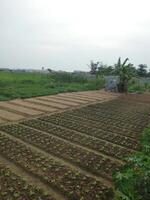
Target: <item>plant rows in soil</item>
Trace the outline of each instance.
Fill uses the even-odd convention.
[[[36,176],[41,182],[46,183],[49,188],[53,188],[56,192],[63,194],[65,200],[112,200],[113,196],[113,190],[102,183],[100,177],[103,177],[106,183],[110,182],[113,171],[117,171],[122,165],[121,159],[139,149],[139,144],[137,140],[140,134],[150,121],[149,113],[150,111],[150,105],[147,103],[138,103],[138,102],[120,98],[119,99],[91,105],[70,111],[45,116],[15,124],[5,125],[0,126],[0,140],[0,154],[27,172],[31,176]],[[43,190],[31,185],[28,185],[26,181],[9,170],[0,163],[0,200],[55,200],[49,195],[44,194]],[[88,171],[90,175],[84,175]],[[96,178],[92,174],[98,176]]]
[[[6,167],[1,163],[0,164],[0,199],[3,200],[55,200],[54,198],[49,195],[45,194],[44,193],[42,190],[32,185],[27,184],[27,183],[24,179],[12,172],[11,171],[10,169]]]
[[[142,116],[146,116],[149,114],[150,106],[148,104],[138,105],[135,101],[135,105],[130,105],[130,102],[126,101],[127,102],[121,103],[116,101],[115,103],[115,107],[112,108],[112,104],[111,106],[112,101],[108,102],[107,102],[100,104],[90,105],[85,108],[88,108],[90,110],[96,110],[106,114],[109,115],[110,111],[113,115],[117,116],[117,115],[125,117],[123,116],[127,116],[125,115],[129,114],[129,117],[134,117],[142,115]],[[135,110],[135,106],[136,104],[137,108]],[[129,120],[127,119],[125,118],[125,120]]]
[[[107,131],[94,127],[96,128],[91,127],[91,125],[87,123],[87,124],[82,123],[82,121],[81,120],[77,121],[79,122],[70,120],[67,118],[66,120],[65,115],[64,117],[62,112],[61,116],[58,114],[48,116],[40,117],[39,119],[41,120],[65,127],[72,130],[78,131],[85,134],[111,142],[115,144],[117,144],[127,148],[130,148],[135,150],[138,148],[138,144],[137,140],[135,140],[131,138],[121,135],[117,134]],[[49,129],[48,127],[47,129]]]
[[[78,114],[78,113],[82,115],[82,114],[85,115],[91,113],[94,115],[93,118],[96,114],[98,118],[99,116],[100,121],[103,120],[103,121],[107,121],[107,120],[113,123],[122,122],[123,119],[124,121],[124,123],[129,123],[132,119],[132,124],[135,125],[136,125],[143,120],[143,118],[147,120],[147,116],[145,115],[139,115],[141,114],[137,115],[135,113],[135,117],[133,112],[131,113],[121,114],[117,113],[119,114],[114,113],[114,114],[109,111],[108,115],[106,112],[102,111],[98,111],[97,109],[93,109],[91,110],[88,108],[83,108],[85,109],[81,108],[83,109],[78,110],[80,109],[75,110],[74,114]],[[121,125],[119,123],[114,125],[118,126],[116,127],[121,127]]]
[[[133,150],[126,148],[122,146],[119,146],[110,142],[93,137],[74,131],[70,129],[66,129],[62,127],[59,127],[53,124],[48,123],[44,121],[36,120],[29,120],[31,121],[26,121],[21,124],[23,124],[29,127],[43,131],[50,134],[69,141],[76,144],[80,145],[84,147],[87,147],[98,152],[100,152],[109,156],[115,157],[119,159],[134,152]]]
[[[2,155],[22,168],[32,175],[39,177],[39,179],[55,189],[61,192],[67,199],[71,200],[78,199],[89,200],[93,199],[98,200],[104,200],[112,199],[113,194],[111,189],[105,186],[99,181],[94,178],[87,176],[80,172],[72,169],[48,157],[47,157],[40,153],[38,153],[25,145],[15,140],[13,140],[2,133],[0,133],[0,151]]]
[[[104,110],[104,108],[107,113],[110,109],[113,113],[114,112],[116,111],[118,113],[125,111],[123,112],[131,112],[131,108],[133,112],[139,114],[140,113],[145,115],[148,114],[148,110],[146,109],[150,109],[150,108],[149,104],[139,104],[138,102],[134,102],[134,104],[129,101],[115,100],[111,100],[113,101],[108,101],[103,103],[99,103],[95,105],[95,104],[87,106],[89,108],[95,108],[99,110]]]
[[[98,176],[101,176],[105,178],[111,179],[112,173],[112,172],[116,171],[120,168],[121,164],[118,162],[108,158],[102,155],[94,153],[74,145],[70,144],[52,136],[43,133],[38,131],[33,130],[29,128],[16,124],[12,125],[1,126],[0,129],[1,130],[14,136],[24,140],[25,141],[33,145],[34,145],[43,150],[58,157],[62,158],[82,168],[87,170],[92,173]],[[54,132],[58,130],[54,128]]]
[[[136,113],[140,112],[147,113],[149,112],[146,110],[150,108],[150,105],[147,103],[143,103],[136,101],[128,101],[126,98],[125,100],[121,99],[116,99],[114,100],[105,102],[101,104],[102,103],[97,103],[95,107],[95,104],[94,107],[110,109],[115,110],[117,109],[119,112],[119,110],[130,111],[131,107],[133,109],[131,110],[138,112]],[[94,105],[90,105],[87,107],[91,107]]]
[[[99,119],[99,122],[103,122],[103,123],[107,124],[108,121],[109,123],[112,127],[116,127],[116,129],[123,128],[129,132],[134,133],[138,132],[140,131],[135,128],[142,128],[148,124],[148,117],[144,115],[136,115],[135,117],[133,116],[131,117],[132,114],[126,114],[126,116],[123,116],[118,114],[116,115],[109,112],[109,114],[107,114],[104,112],[96,110],[91,110],[87,108],[86,110],[85,108],[81,110],[76,110],[73,112],[72,112],[73,114],[79,116],[77,115],[83,116],[83,117],[87,115],[92,117],[93,120],[95,117]],[[141,123],[142,121],[142,125]]]
[[[148,115],[145,115],[141,113],[137,113],[139,114],[133,112],[131,108],[130,111],[131,112],[124,112],[116,113],[118,112],[113,113],[112,114],[111,109],[108,113],[104,111],[100,110],[97,109],[97,108],[93,108],[83,107],[85,108],[77,109],[76,108],[75,113],[87,114],[89,113],[94,114],[93,118],[96,114],[102,121],[103,117],[105,121],[106,120],[108,119],[113,124],[116,120],[116,125],[122,127],[123,127],[124,123],[127,127],[128,130],[128,124],[133,126],[129,126],[130,130],[131,129],[135,127],[140,127],[138,128],[145,126],[143,125],[147,125],[148,121]],[[138,124],[142,122],[142,126],[141,124]],[[149,110],[150,112],[150,109]]]
[[[103,111],[96,109],[83,108],[85,109],[79,110],[80,113],[84,113],[86,114],[90,113],[94,118],[95,115],[99,117],[99,118],[107,121],[108,120],[110,120],[112,123],[113,124],[119,127],[127,128],[128,130],[137,131],[147,125],[149,121],[148,116],[146,115],[138,114],[140,115],[135,114],[135,116],[133,116],[134,114],[132,110],[132,113],[120,114],[113,114],[110,110],[108,115],[105,111],[101,112]],[[138,124],[142,122],[142,126],[141,124]]]
[[[125,148],[121,146],[119,146],[110,142],[93,137],[74,131],[70,129],[66,129],[62,127],[59,127],[55,125],[42,121],[35,119],[37,120],[30,120],[22,123],[27,126],[32,127],[35,129],[37,128],[38,130],[45,131],[45,132],[55,136],[57,136],[63,139],[67,140],[71,142],[82,146],[87,147],[98,152],[100,152],[109,156],[116,157],[116,158],[121,159],[130,154],[133,153],[133,150]],[[3,130],[6,131],[5,127]],[[10,131],[9,131],[9,132],[13,133]],[[0,128],[1,130],[1,126]]]
[[[115,122],[112,121],[114,120],[108,119],[106,120],[105,118],[95,117],[91,116],[90,111],[89,113],[84,115],[84,113],[79,113],[75,111],[70,111],[68,112],[64,112],[63,114],[63,118],[70,120],[68,121],[73,121],[77,122],[82,121],[82,124],[87,125],[85,124],[90,124],[90,127],[93,128],[98,128],[100,130],[108,131],[114,133],[119,134],[133,138],[137,137],[137,133],[129,130],[126,128],[120,126],[116,126]],[[90,119],[87,118],[88,116],[93,117],[94,120]],[[62,117],[62,114],[57,114],[57,116]],[[98,121],[95,120],[96,118]]]

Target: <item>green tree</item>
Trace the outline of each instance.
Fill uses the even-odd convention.
[[[90,72],[92,75],[96,75],[97,73],[99,62],[94,63],[92,60],[90,63],[90,65],[88,65],[90,68]]]
[[[115,63],[115,74],[119,76],[118,91],[121,92],[127,92],[128,88],[128,83],[131,78],[135,75],[135,71],[136,71],[134,67],[133,68],[133,64],[129,63],[128,64],[126,63],[130,60],[127,58],[125,59],[123,63],[121,63],[121,60],[120,56],[116,65]]]
[[[101,62],[98,68],[97,74],[98,72],[98,74],[104,76],[102,75],[106,76],[113,75],[114,72],[114,68],[111,66],[107,66],[109,65],[104,64]]]
[[[148,75],[147,70],[147,65],[145,64],[140,64],[138,67],[137,72],[138,76],[142,77],[146,77]]]

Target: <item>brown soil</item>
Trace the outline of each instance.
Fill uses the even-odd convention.
[[[69,100],[71,99],[67,98],[67,99],[62,97],[62,98],[58,96],[54,97],[46,97],[48,101],[50,101],[59,103],[63,104],[62,103],[68,106],[77,106],[83,103],[84,102],[74,102]]]
[[[72,98],[76,100],[81,100],[90,102],[95,101],[97,101],[95,99],[91,97],[87,97],[83,95],[77,94],[70,94],[72,93],[66,95],[62,94],[59,94],[60,97]]]
[[[63,104],[61,103],[63,102],[58,102],[50,98],[44,97],[40,97],[42,98],[37,98],[33,100],[35,101],[33,102],[38,103],[45,106],[46,104],[46,106],[50,106],[58,109],[64,109],[68,108],[68,106]]]
[[[24,116],[10,112],[2,109],[0,109],[0,117],[5,120],[8,121],[15,121],[20,120],[24,118]]]
[[[6,102],[0,102],[0,124],[9,121],[16,121],[20,120],[34,116],[38,116],[45,113],[51,113],[56,112],[60,110],[71,109],[75,107],[80,107],[88,105],[86,104],[91,104],[97,101],[101,102],[112,99],[112,98],[116,98],[118,97],[111,93],[107,93],[103,91],[87,91],[85,92],[77,92],[69,93],[54,95],[39,97],[34,98],[30,98],[23,100],[21,99],[13,100]]]
[[[79,99],[75,98],[74,99],[75,95],[73,96],[67,95],[69,96],[63,96],[57,95],[55,98],[59,100],[59,99],[62,100],[63,100],[69,103],[70,102],[71,103],[84,104],[90,102],[87,100],[82,100],[78,98]]]
[[[35,115],[39,115],[41,113],[35,110],[30,108],[31,109],[27,108],[26,108],[22,106],[11,104],[11,100],[10,102],[0,102],[0,108],[4,109],[5,110],[12,110],[10,111],[14,112],[12,111],[17,112],[24,115],[30,116],[31,114],[31,116]]]
[[[88,91],[82,92],[61,94],[50,96],[41,97],[33,98],[22,100],[15,100],[7,102],[0,102],[0,124],[8,121],[12,122],[8,124],[15,123],[12,121],[19,121],[25,120],[25,122],[28,117],[32,118],[36,118],[40,115],[44,115],[51,114],[58,112],[62,112],[65,110],[73,110],[74,108],[78,108],[83,107],[87,105],[98,103],[111,100],[120,97],[123,101],[127,101],[135,103],[138,102],[137,107],[141,105],[141,110],[145,108],[144,105],[145,103],[148,106],[150,102],[150,95],[147,94],[143,95],[134,95],[136,94],[123,95],[121,96],[117,94],[107,93],[104,91]],[[69,167],[74,170],[76,170],[84,174],[94,178],[100,181],[104,184],[113,187],[113,184],[106,178],[99,176],[94,175],[93,173],[78,166],[70,161],[68,161],[59,156],[58,157],[39,148],[22,140],[8,134],[3,133],[12,139],[17,141],[25,145],[33,150],[42,154],[47,157],[49,157]],[[20,167],[14,164],[2,156],[0,156],[1,161],[4,165],[9,166],[13,172],[25,178],[28,183],[35,185],[41,188],[45,191],[49,193],[53,196],[58,200],[65,200],[64,196],[61,195],[59,191],[54,190],[49,186],[44,183],[36,177],[30,174],[29,174]],[[84,145],[85,144],[73,142],[68,139],[64,139],[53,134],[51,134],[52,136],[72,145],[75,147],[81,148],[94,154],[102,155],[106,158],[108,158],[117,162],[124,163],[120,158],[115,158],[115,156],[107,155]],[[79,131],[75,131],[83,137],[88,135],[85,132],[81,133],[79,128]],[[108,140],[97,138],[97,134],[96,136],[87,136],[90,138],[94,138],[103,141],[101,142]],[[129,109],[128,103],[123,111],[128,113]],[[63,123],[61,126],[57,125],[55,126],[60,127],[64,127],[66,132],[70,129],[65,127]],[[40,131],[44,134],[50,135],[50,134],[44,131]],[[108,145],[112,143],[112,141],[107,141]],[[94,121],[90,120],[91,123],[94,123],[95,118],[92,120]],[[121,147],[120,143],[115,145]],[[121,134],[119,131],[117,134]],[[119,106],[119,111],[121,109]],[[80,121],[82,122],[82,117]],[[138,140],[138,137],[135,139]],[[131,121],[131,125],[133,124]]]
[[[30,99],[32,100],[27,99],[25,100],[21,100],[23,101],[19,102],[19,105],[21,105],[28,108],[34,109],[38,111],[40,111],[44,113],[45,112],[53,112],[57,110],[55,109],[47,106],[43,106],[39,104],[38,105],[33,101],[35,100]],[[17,103],[18,105],[18,102]]]

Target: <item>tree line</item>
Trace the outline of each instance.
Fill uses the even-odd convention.
[[[95,62],[91,61],[89,66],[90,68],[90,73],[94,75],[102,75],[106,76],[111,75],[116,75],[116,67],[118,63],[113,66],[109,66],[106,64],[101,63],[103,62]],[[135,75],[133,76],[142,77],[150,77],[150,71],[148,70],[148,66],[145,64],[139,64],[136,68],[133,64],[129,63],[131,65],[127,67],[130,68],[127,70],[133,71],[131,72]],[[127,60],[129,60],[128,58]]]
[[[129,80],[133,77],[150,77],[150,72],[148,72],[148,68],[146,64],[140,64],[137,69],[133,64],[129,63],[129,59],[127,57],[122,63],[120,57],[117,62],[114,66],[109,66],[100,62],[93,62],[92,60],[89,66],[90,68],[90,73],[97,76],[101,75],[102,76],[107,76],[114,75],[119,77],[118,90],[120,92],[127,92],[128,88],[128,84]]]

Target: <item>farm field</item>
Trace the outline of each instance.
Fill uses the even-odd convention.
[[[29,104],[36,105],[37,109],[33,108],[33,110],[38,112],[31,116],[27,114],[28,110],[22,110],[24,113],[23,118],[18,118],[19,121],[7,120],[2,117],[1,121],[0,130],[0,199],[6,200],[10,199],[14,200],[18,199],[66,200],[113,200],[113,187],[112,176],[113,172],[118,171],[120,167],[124,165],[124,157],[140,150],[139,139],[144,128],[150,123],[150,99],[149,95],[125,95],[119,96],[103,92],[94,92],[83,92],[62,94],[54,96],[50,96],[35,98],[32,104],[32,99],[22,100],[14,100],[15,103],[8,102],[9,105],[16,105],[18,101],[23,103],[18,104],[18,109],[24,104]],[[40,106],[38,110],[38,105],[49,108],[51,102],[59,104],[55,111],[42,110]],[[8,112],[12,112],[17,107],[12,107]],[[67,105],[68,107],[64,107],[60,108],[60,105]],[[26,106],[24,108],[30,109],[30,107]],[[60,99],[63,103],[61,104]]]
[[[21,120],[28,118],[37,116],[42,115],[46,113],[51,113],[58,112],[72,108],[77,107],[84,106],[92,103],[99,102],[107,101],[118,97],[118,95],[110,93],[107,93],[101,90],[102,91],[91,91],[77,92],[61,94],[45,96],[32,98],[24,99],[18,99],[7,101],[0,101],[0,124],[3,123]]]

